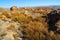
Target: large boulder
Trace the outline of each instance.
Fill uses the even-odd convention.
[[[12,6],[10,9],[12,11],[17,10],[19,9],[15,6]]]

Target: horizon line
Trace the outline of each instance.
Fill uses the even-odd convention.
[[[45,7],[56,6],[60,6],[60,5],[47,5],[35,6],[19,6],[13,5],[13,6],[7,7],[0,7],[1,8],[11,8],[11,7],[15,6],[19,8],[22,7],[20,8],[27,7]]]

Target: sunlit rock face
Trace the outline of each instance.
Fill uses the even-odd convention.
[[[15,6],[12,6],[10,9],[12,11],[17,10],[19,9]]]

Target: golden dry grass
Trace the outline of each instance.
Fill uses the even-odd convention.
[[[3,18],[2,15],[6,16],[6,18],[8,18],[11,19],[12,21],[16,21],[19,22],[20,25],[19,30],[20,30],[20,28],[22,29],[22,34],[23,34],[22,38],[23,40],[60,40],[60,34],[57,34],[57,33],[56,34],[52,31],[51,32],[48,32],[48,24],[47,24],[47,21],[48,19],[46,20],[46,18],[42,18],[40,15],[39,17],[35,17],[34,19],[32,16],[28,16],[27,14],[24,14],[24,12],[23,13],[16,8],[16,9],[14,9],[15,7],[14,8],[12,7],[12,10],[9,11],[7,10],[7,11],[3,11],[0,17],[0,19]],[[48,11],[44,9],[42,10],[42,12],[39,10],[32,9],[30,8],[30,10],[29,9],[25,9],[24,7],[22,11],[27,10],[31,11],[32,13],[37,12],[38,15],[38,11],[40,12],[40,14],[47,15],[48,13],[47,13],[48,11],[50,12],[51,11],[51,9],[48,9]],[[14,27],[12,24],[8,29],[13,29]],[[17,40],[17,35],[14,35],[15,40]],[[9,16],[9,13],[11,13],[11,16]],[[13,10],[15,10],[13,11]],[[32,10],[32,11],[31,11]],[[49,11],[50,10],[50,11]]]

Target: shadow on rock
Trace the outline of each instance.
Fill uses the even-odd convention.
[[[55,33],[58,27],[54,25],[60,20],[60,13],[56,13],[58,12],[55,10],[53,11],[52,11],[45,16],[41,16],[44,18],[47,18],[49,20],[47,22],[49,27],[48,28],[49,31],[54,31]]]

